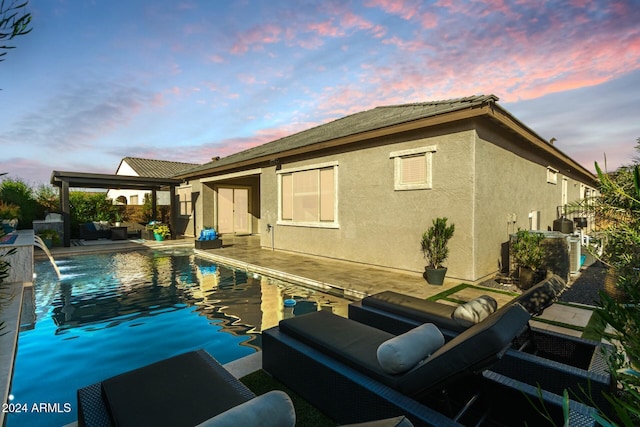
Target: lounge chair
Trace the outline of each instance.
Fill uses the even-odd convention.
[[[430,301],[390,291],[386,291],[365,298],[349,305],[349,318],[395,333],[404,333],[407,327],[404,319],[415,320],[415,324],[434,323],[442,330],[445,335],[454,336],[468,328],[472,323],[455,318],[457,306]],[[558,276],[553,276],[532,287],[509,303],[522,305],[532,316],[541,314],[547,307],[553,304],[565,289],[565,282]],[[395,314],[402,319],[395,324],[394,317],[388,314]],[[485,318],[481,317],[476,320]]]
[[[405,415],[416,425],[444,426],[458,426],[468,416],[474,417],[477,409],[483,409],[481,417],[487,415],[485,409],[503,405],[510,410],[491,414],[494,420],[514,413],[514,401],[519,402],[518,417],[526,415],[528,420],[539,420],[539,415],[520,392],[514,393],[514,386],[521,385],[519,390],[535,399],[536,388],[507,379],[497,374],[487,376],[482,373],[498,360],[511,343],[526,327],[530,315],[520,304],[514,304],[464,331],[404,372],[390,373],[378,356],[379,348],[395,340],[402,340],[406,346],[397,353],[412,352],[418,343],[430,340],[412,338],[415,329],[399,336],[323,311],[311,313],[281,321],[276,327],[263,331],[263,369],[340,423],[362,422],[366,419]],[[571,414],[590,425],[589,408],[572,401]],[[543,397],[557,417],[562,417],[559,397],[543,391]],[[483,390],[490,398],[486,401],[480,395]],[[510,420],[501,420],[507,426]]]
[[[291,426],[295,425],[295,413],[290,399],[284,392],[274,391],[258,397],[220,365],[216,360],[203,350],[197,350],[167,359],[78,390],[78,426],[194,426],[198,425],[210,427],[219,426]]]
[[[611,391],[611,377],[607,370],[606,355],[607,346],[598,342],[528,327],[524,333],[517,337],[501,359],[491,370],[495,372],[531,385],[539,385],[546,390],[556,394],[561,394],[565,388],[571,390],[577,395],[582,395],[581,389],[592,388],[592,395],[597,405],[606,408],[609,404],[601,393]],[[394,334],[401,334],[425,322],[431,322],[437,325],[448,339],[453,338],[469,327],[453,318],[456,306],[434,302],[392,292],[382,292],[349,305],[349,318]],[[504,310],[514,304],[519,304],[526,308],[531,316],[538,315],[555,302],[564,289],[564,281],[556,275],[537,284],[497,311]]]

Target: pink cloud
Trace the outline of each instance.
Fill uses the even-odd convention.
[[[254,75],[245,74],[241,74],[237,76],[239,81],[247,85],[261,84],[265,84],[267,82],[263,80],[258,80],[256,76]]]
[[[236,54],[244,54],[251,48],[261,47],[266,44],[276,43],[280,41],[280,37],[283,31],[281,27],[273,24],[257,25],[245,33],[239,34],[236,41],[231,48],[231,53]]]
[[[419,5],[413,2],[409,2],[404,0],[370,0],[365,4],[369,7],[377,7],[384,10],[388,13],[394,14],[399,16],[406,20],[410,20],[419,13]]]
[[[225,61],[225,60],[221,55],[215,54],[214,55],[210,55],[208,59],[212,62],[217,63],[224,63]]]
[[[333,24],[332,20],[328,20],[320,23],[313,23],[309,24],[308,29],[311,31],[316,33],[321,36],[326,37],[336,37],[340,36],[344,34],[340,29]]]

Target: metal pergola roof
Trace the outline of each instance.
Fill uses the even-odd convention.
[[[60,188],[60,206],[64,223],[64,247],[70,247],[70,215],[69,192],[70,188],[126,189],[141,190],[151,190],[152,194],[152,211],[156,213],[156,191],[169,188],[170,194],[171,229],[175,231],[174,220],[176,216],[174,198],[175,200],[175,187],[182,183],[182,179],[146,177],[119,175],[76,172],[60,171],[53,171],[51,177],[51,184]]]
[[[158,190],[164,187],[178,186],[183,180],[170,178],[159,178],[119,175],[61,171],[53,171],[51,177],[51,184],[55,186],[62,187],[62,183],[65,182],[71,187],[78,188],[93,188],[116,189],[130,189],[149,190],[154,189]]]

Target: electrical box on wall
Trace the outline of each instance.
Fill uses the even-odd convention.
[[[515,213],[508,213],[507,216],[507,222],[510,223],[516,223],[517,221],[517,214]]]
[[[534,210],[529,213],[530,226],[530,230],[540,230],[540,211],[536,211]]]

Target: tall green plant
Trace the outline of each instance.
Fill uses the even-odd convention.
[[[604,238],[603,253],[601,259],[618,277],[616,285],[624,296],[623,300],[611,296],[605,292],[600,292],[600,302],[597,314],[614,329],[613,339],[620,343],[608,360],[610,372],[618,387],[612,395],[607,397],[611,404],[613,414],[600,413],[596,418],[602,426],[640,426],[640,261],[640,165],[619,168],[614,174],[609,174],[602,170],[596,161],[595,166],[600,182],[601,195],[593,208],[604,227]]]
[[[447,218],[443,217],[434,219],[431,227],[422,234],[421,247],[424,257],[427,262],[427,267],[435,269],[439,268],[443,268],[442,264],[448,257],[449,251],[448,246],[448,242],[453,236],[455,229],[455,224],[447,225]]]
[[[3,179],[0,185],[0,200],[7,204],[15,205],[20,207],[20,213],[18,217],[19,221],[18,228],[31,228],[33,220],[38,218],[39,207],[35,199],[32,188],[25,182],[19,179]]]
[[[114,205],[106,197],[105,192],[79,192],[70,192],[69,197],[71,209],[70,212],[72,233],[78,232],[80,224],[88,222],[97,221],[116,222],[116,218],[120,211],[118,206]]]
[[[9,271],[11,266],[7,258],[12,255],[16,252],[16,248],[12,248],[7,251],[3,251],[0,254],[0,284],[4,283],[9,275]],[[4,230],[0,227],[0,238],[5,236]]]

